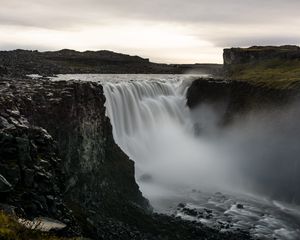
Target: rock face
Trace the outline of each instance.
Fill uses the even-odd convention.
[[[256,46],[248,48],[236,48],[224,49],[223,56],[225,68],[227,65],[238,64],[242,64],[255,63],[271,59],[292,60],[296,59],[300,59],[300,47],[287,45],[288,46],[284,46],[276,47],[270,46],[264,47]]]
[[[60,83],[25,81],[19,81],[17,85],[9,81],[1,81],[1,131],[0,136],[1,190],[8,190],[9,184],[13,185],[13,191],[7,192],[2,200],[17,207],[28,217],[47,216],[69,223],[74,216],[85,214],[89,211],[122,219],[130,207],[145,209],[149,207],[147,201],[142,197],[134,178],[134,165],[113,141],[109,119],[105,117],[104,98],[101,85],[89,83],[60,82]],[[98,216],[93,214],[87,219],[82,220],[82,224],[93,225],[88,223],[96,220]],[[65,206],[74,211],[69,218]],[[89,235],[93,233],[89,228]],[[54,143],[53,137],[58,143]],[[62,212],[61,216],[56,214]]]
[[[218,79],[198,79],[192,83],[187,92],[187,104],[189,108],[194,108],[203,103],[214,105],[215,107],[222,108],[218,110],[223,112],[222,122],[227,123],[232,120],[236,116],[241,115],[251,111],[257,111],[262,110],[276,106],[279,107],[292,101],[297,95],[299,91],[299,87],[292,89],[276,89],[265,86],[261,86],[241,81],[233,81]]]
[[[239,48],[224,49],[224,75],[227,79],[251,82],[261,85],[267,85],[276,88],[292,88],[300,82],[300,48],[296,46],[288,46],[274,47],[268,46],[270,47],[261,47]]]
[[[105,99],[101,85],[88,82],[51,82],[47,81],[0,79],[0,208],[10,213],[14,212],[21,217],[28,219],[41,218],[51,219],[67,226],[56,234],[67,236],[83,236],[95,239],[129,240],[134,239],[185,239],[189,240],[202,239],[249,239],[249,235],[244,233],[222,233],[206,227],[199,223],[186,222],[180,219],[152,213],[148,202],[142,195],[134,179],[134,164],[121,150],[115,143],[113,139],[111,126],[109,120],[105,115]]]
[[[59,158],[57,148],[54,141],[47,131],[39,127],[31,125],[25,117],[20,112],[15,98],[11,93],[7,95],[1,86],[0,109],[0,157],[1,193],[0,202],[11,205],[13,210],[19,215],[31,219],[41,215],[51,217],[66,222],[71,227],[67,230],[69,234],[79,234],[80,230],[72,215],[71,211],[67,208],[63,201],[64,183],[65,182],[61,159]],[[1,85],[6,85],[7,83],[1,81]],[[3,191],[4,184],[6,191]]]

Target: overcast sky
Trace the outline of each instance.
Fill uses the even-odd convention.
[[[56,50],[64,48],[70,48],[78,50],[97,50],[104,49],[146,57],[156,62],[179,63],[210,62],[222,62],[222,49],[226,47],[239,46],[264,45],[300,44],[300,0],[125,0],[0,0],[0,48],[6,50],[19,48],[45,50]]]

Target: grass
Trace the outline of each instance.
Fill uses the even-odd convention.
[[[0,211],[0,240],[79,240],[79,238],[63,238],[52,235],[36,230],[27,229],[22,225],[13,217],[6,214]]]
[[[272,60],[264,61],[253,64],[241,64],[230,66],[228,74],[228,78],[235,80],[247,81],[252,82],[256,84],[263,85],[275,88],[291,88],[300,81],[300,60],[288,60],[286,61],[278,59],[274,59]]]

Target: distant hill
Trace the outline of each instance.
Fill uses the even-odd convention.
[[[215,74],[222,70],[222,65],[214,64],[187,64],[183,65],[179,64],[159,64],[150,62],[149,59],[140,57],[117,53],[105,50],[97,51],[86,51],[82,52],[66,49],[58,51],[50,51],[44,52],[24,50],[0,51],[0,75],[19,76],[30,74],[50,75],[57,74],[84,73],[114,73],[118,74],[127,73],[170,73],[170,74],[191,72],[192,71],[201,72],[209,74]]]

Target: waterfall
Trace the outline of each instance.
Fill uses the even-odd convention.
[[[187,132],[190,126],[189,110],[186,106],[186,102],[183,92],[181,82],[177,81],[161,82],[163,81],[128,81],[117,83],[106,83],[104,86],[104,92],[107,99],[106,105],[107,113],[111,121],[113,128],[113,133],[115,140],[122,149],[136,162],[137,172],[137,178],[146,173],[142,166],[144,164],[155,161],[155,159],[149,159],[149,157],[154,155],[154,151],[161,151],[161,146],[157,146],[158,141],[162,134],[161,130],[174,126],[178,129],[185,129]]]
[[[150,81],[124,81],[116,83],[108,82],[104,83],[104,92],[107,100],[106,103],[107,114],[111,121],[113,128],[113,132],[114,138],[117,143],[130,158],[135,161],[136,178],[144,194],[151,199],[153,195],[158,194],[158,188],[164,188],[163,192],[174,188],[199,186],[200,183],[206,186],[216,181],[222,175],[215,166],[216,162],[222,172],[225,168],[219,160],[220,156],[214,150],[209,140],[197,139],[194,134],[193,123],[190,110],[186,105],[186,100],[185,93],[188,85],[188,81]],[[157,187],[153,191],[153,185]]]
[[[185,106],[185,98],[178,89],[178,82],[169,82],[133,81],[135,82],[111,83],[105,83],[104,90],[107,101],[106,107],[108,115],[114,128],[113,129],[114,136],[120,145],[130,154],[128,147],[124,138],[130,137],[148,128],[154,129],[159,121],[170,120],[183,124],[187,120],[188,110]]]
[[[296,179],[297,173],[294,167],[298,161],[299,152],[298,143],[299,130],[295,122],[300,114],[297,105],[283,111],[279,110],[274,113],[267,111],[253,113],[244,116],[225,128],[219,127],[217,123],[222,115],[212,106],[206,103],[201,104],[192,111],[186,106],[186,99],[185,95],[188,84],[184,79],[166,80],[160,75],[159,79],[147,80],[122,81],[116,82],[110,81],[102,82],[106,99],[107,114],[112,123],[114,139],[121,148],[135,163],[136,179],[143,193],[151,200],[155,195],[169,191],[175,192],[179,189],[197,189],[227,192],[260,194],[273,199],[279,198],[290,202],[299,201],[299,191]],[[195,124],[200,127],[201,134],[196,136],[194,129]],[[275,166],[282,171],[280,175],[269,166]],[[283,130],[278,132],[277,128]]]

